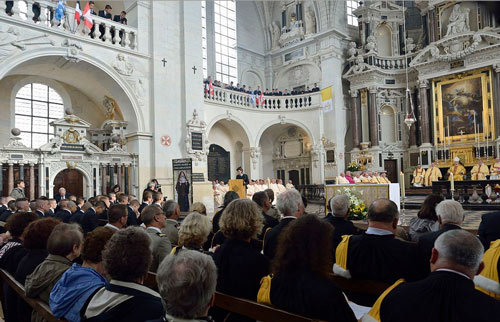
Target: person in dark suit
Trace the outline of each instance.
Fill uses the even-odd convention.
[[[263,223],[261,211],[255,202],[247,199],[238,199],[231,202],[226,208],[221,218],[220,223],[221,230],[227,239],[224,242],[215,252],[212,256],[217,267],[218,274],[217,281],[217,291],[230,295],[251,300],[255,300],[260,286],[260,280],[269,273],[269,260],[250,244],[250,240],[256,237],[258,233],[262,230]],[[214,316],[215,321],[223,320]],[[237,321],[245,320],[244,318]]]
[[[220,231],[220,227],[219,223],[223,212],[228,205],[234,200],[239,199],[239,195],[233,191],[228,191],[224,196],[224,202],[222,208],[217,212],[215,214],[212,220],[212,231],[213,235],[210,242],[210,248],[223,243],[225,239],[224,234]]]
[[[262,215],[264,224],[261,233],[257,236],[261,241],[264,237],[264,234],[269,227],[271,229],[279,224],[278,220],[266,214],[266,212],[270,209],[271,205],[269,197],[265,191],[259,191],[252,196],[252,200],[258,205],[261,210]]]
[[[81,222],[84,215],[84,211],[80,208],[78,206],[74,208],[69,207],[72,213],[72,214],[69,220],[69,223],[77,223],[81,225]]]
[[[57,202],[58,204],[61,200],[65,200],[70,198],[71,196],[71,194],[67,193],[65,188],[63,187],[62,186],[59,190],[57,195],[55,195],[55,199]]]
[[[249,184],[249,180],[248,175],[244,173],[242,167],[238,167],[237,170],[238,175],[237,173],[236,179],[242,179],[244,183],[245,187]]]
[[[317,84],[318,83],[314,83],[314,86],[312,90],[310,91],[315,92],[321,91],[320,90],[320,89]]]
[[[84,214],[81,220],[81,223],[82,229],[85,234],[93,230],[98,227],[98,217],[106,208],[105,203],[102,201],[97,201],[94,206],[88,209]]]
[[[333,269],[334,274],[346,278],[374,280],[387,283],[392,283],[401,278],[405,278],[409,280],[417,280],[425,275],[419,268],[416,245],[395,238],[395,234],[399,217],[397,205],[392,201],[385,199],[377,199],[370,205],[367,216],[368,220],[368,228],[363,235],[344,235],[336,250],[336,257]],[[357,304],[368,306],[373,305],[376,297],[348,292],[348,297]]]
[[[478,229],[478,234],[482,242],[485,249],[489,249],[490,243],[500,238],[500,212],[492,212],[490,213],[486,213],[481,216],[481,222]]]
[[[112,20],[112,12],[111,14],[112,7],[108,4],[107,3],[104,10],[100,10],[98,14],[99,16],[103,18]]]
[[[435,242],[438,237],[446,231],[460,229],[464,219],[464,212],[460,203],[453,200],[445,200],[436,205],[436,213],[438,217],[438,221],[440,225],[440,229],[437,231],[424,234],[419,237],[418,246],[418,252],[421,259],[421,263],[425,266],[424,269],[429,273],[428,264],[431,256],[431,252]]]
[[[271,304],[280,309],[314,319],[329,321],[357,321],[355,316],[341,290],[328,276],[328,271],[331,266],[329,255],[332,251],[332,236],[333,228],[327,223],[319,219],[314,215],[305,215],[291,222],[283,232],[277,247],[276,256],[271,269],[273,275],[269,295]]]
[[[263,253],[269,260],[273,260],[275,256],[278,239],[284,228],[288,226],[292,221],[301,216],[305,212],[300,193],[296,189],[291,189],[279,194],[277,200],[277,205],[279,212],[284,215],[278,225],[264,232],[264,238]]]
[[[11,200],[6,204],[8,205],[8,209],[2,212],[2,213],[0,216],[0,221],[5,222],[7,222],[8,218],[13,214],[16,212],[16,200]]]
[[[113,21],[118,22],[122,24],[127,25],[126,11],[121,11],[120,15],[116,15],[114,16]]]
[[[142,210],[146,207],[152,204],[153,198],[153,196],[152,191],[144,191],[143,194],[142,198],[143,200],[139,208],[139,213],[142,213]]]
[[[69,223],[69,221],[72,215],[72,213],[70,209],[70,202],[71,204],[71,208],[76,207],[76,205],[73,201],[69,200],[61,200],[59,203],[59,209],[56,213],[54,217],[58,219],[59,219],[65,223]]]
[[[49,217],[49,212],[50,208],[49,205],[49,201],[44,199],[37,199],[36,202],[35,206],[36,208],[35,212],[40,218]]]
[[[495,320],[500,314],[500,305],[498,301],[475,289],[472,279],[482,270],[484,265],[481,261],[483,253],[483,248],[480,241],[474,236],[466,231],[454,229],[441,234],[436,240],[432,252],[430,263],[431,274],[425,279],[411,283],[401,282],[397,285],[393,285],[389,292],[381,296],[377,302],[381,305],[372,308],[368,315],[376,321],[390,322],[395,321],[404,321],[408,322],[419,321],[460,322],[473,321],[478,322]],[[419,310],[414,307],[418,303]],[[380,315],[376,314],[379,309]]]
[[[141,222],[139,220],[137,217],[137,215],[131,205],[128,205],[127,208],[128,211],[127,226],[139,226]]]
[[[8,205],[7,205],[10,200],[7,199],[10,197],[1,197],[0,215],[1,216],[3,212],[7,210],[8,209]]]
[[[333,237],[333,250],[335,250],[338,245],[341,241],[343,235],[355,235],[360,233],[360,230],[354,226],[354,225],[351,221],[347,219],[349,212],[349,208],[350,204],[348,195],[337,195],[330,199],[329,206],[331,211],[323,220],[329,223],[334,227]]]

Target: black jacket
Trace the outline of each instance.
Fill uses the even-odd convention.
[[[271,303],[278,308],[293,313],[314,319],[339,322],[350,321],[357,321],[353,312],[349,306],[340,288],[332,281],[311,272],[301,271],[296,272],[278,273],[272,278],[270,295]]]
[[[294,218],[288,217],[290,218],[285,218],[280,221],[279,224],[274,227],[269,231],[265,232],[264,239],[264,246],[263,250],[264,254],[269,260],[273,259],[276,253],[278,238],[283,229],[296,218],[292,217]]]
[[[98,227],[98,216],[97,216],[95,211],[93,208],[89,208],[84,214],[81,220],[81,224],[83,231],[85,234],[93,230]]]
[[[451,224],[445,224],[437,231],[424,234],[419,237],[418,246],[418,255],[420,258],[420,263],[426,267],[423,267],[428,274],[430,271],[429,261],[431,257],[431,252],[435,241],[441,234],[450,230],[461,229],[459,226]]]
[[[478,229],[478,234],[485,248],[488,249],[491,242],[500,239],[500,212],[493,212],[491,213],[487,213],[481,216],[481,222]]]
[[[140,223],[136,215],[136,214],[130,206],[127,207],[128,211],[127,226],[139,226],[140,224]]]
[[[334,227],[333,238],[333,249],[335,250],[338,245],[341,241],[343,235],[352,235],[359,234],[360,230],[354,226],[352,222],[344,218],[336,217],[329,213],[323,220],[329,223]]]
[[[57,213],[56,211],[55,218],[62,220],[65,223],[69,223],[70,219],[72,216],[72,214],[70,210],[60,209]]]
[[[58,194],[54,197],[58,204],[60,202],[61,198],[62,197]],[[65,195],[65,199],[63,200],[69,200],[69,199],[71,196],[71,194],[67,193]]]
[[[403,283],[392,290],[382,302],[380,310],[381,320],[385,322],[400,321],[411,322],[415,321],[438,322],[467,322],[472,321],[477,322],[497,320],[500,315],[500,302],[475,289],[473,281],[453,272],[437,271],[432,273],[426,279],[411,283]]]
[[[83,220],[84,212],[82,210],[78,210],[74,213],[73,213],[69,220],[70,223],[75,222],[79,224],[81,224],[82,218]]]
[[[258,235],[258,239],[262,240],[267,229],[270,228],[272,229],[273,228],[279,224],[279,221],[275,218],[268,215],[263,212],[262,213],[264,221],[264,225],[262,230],[260,234]]]

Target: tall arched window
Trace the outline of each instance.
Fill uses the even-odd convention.
[[[38,83],[31,83],[24,86],[17,92],[15,100],[15,126],[21,130],[21,135],[22,141],[27,147],[37,148],[46,143],[53,137],[53,127],[48,124],[52,121],[64,117],[64,107],[62,98],[54,89],[46,85]]]

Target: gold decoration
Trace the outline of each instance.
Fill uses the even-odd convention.
[[[62,137],[65,142],[69,144],[75,144],[80,142],[82,138],[79,133],[75,129],[71,128],[64,132],[64,133]]]
[[[76,167],[76,163],[72,161],[67,161],[66,164],[68,169],[75,169]]]
[[[104,97],[103,104],[105,108],[106,112],[105,113],[107,119],[110,120],[115,120],[115,115],[119,117],[119,118],[123,120],[123,116],[119,107],[117,103],[114,99],[110,97],[105,95]]]

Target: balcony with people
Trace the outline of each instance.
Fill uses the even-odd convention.
[[[113,11],[112,6],[108,4],[101,10],[97,10],[93,1],[81,2],[81,9],[77,1],[76,8],[68,6],[65,1],[29,1],[0,1],[0,21],[18,27],[25,27],[37,29],[41,31],[56,35],[89,41],[95,44],[100,44],[114,48],[119,48],[132,51],[138,51],[138,28],[127,25],[127,12],[123,10],[119,12]],[[8,32],[12,29],[6,30],[1,31]]]

